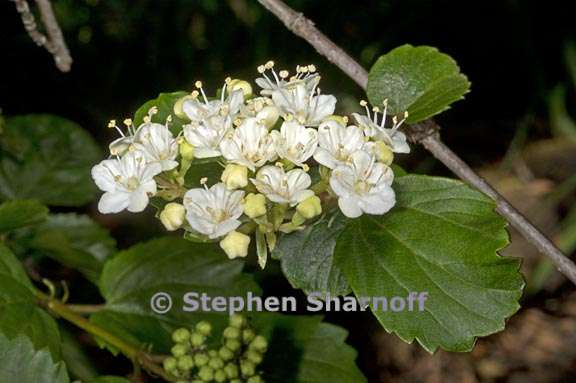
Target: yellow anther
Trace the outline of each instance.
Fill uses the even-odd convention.
[[[265,64],[265,66],[267,69],[271,69],[273,68],[275,64],[274,61],[271,60],[269,61]]]
[[[172,122],[172,115],[168,115],[167,119],[166,117],[166,122],[168,123]]]
[[[200,184],[203,185],[207,183],[208,179],[207,177],[202,177],[200,180]]]
[[[202,82],[203,81],[196,81],[195,83],[195,87],[199,89],[201,89],[203,85]]]
[[[231,81],[232,80],[231,77],[226,77],[225,82],[227,84],[229,84]]]
[[[107,128],[115,128],[116,126],[116,120],[110,120],[107,126],[109,127]]]
[[[285,77],[286,79],[289,75],[289,72],[287,70],[283,70],[279,72],[279,76],[284,79]]]
[[[158,112],[158,108],[157,106],[153,106],[149,109],[148,114],[149,115],[151,116],[157,114]]]
[[[386,108],[388,105],[388,99],[387,98],[383,100],[383,104]]]
[[[264,73],[266,69],[264,65],[261,65],[257,67],[257,71],[262,74],[263,73]]]
[[[404,113],[404,118],[408,118],[409,114],[408,110],[407,112],[406,110]]]
[[[315,65],[311,64],[312,65],[308,65],[308,68],[309,72],[316,72],[316,68]]]
[[[397,116],[394,116],[392,119],[393,124],[397,124],[398,123],[398,119]]]
[[[132,124],[132,119],[128,118],[127,118],[123,121],[124,125],[129,126],[133,125]]]
[[[302,170],[305,172],[307,172],[311,169],[310,168],[307,164],[303,164],[302,166]]]
[[[380,109],[378,107],[374,107],[373,106],[372,111],[376,113],[380,112]]]
[[[367,106],[367,102],[365,100],[361,100],[360,103],[360,105],[364,107]]]
[[[276,166],[280,168],[283,168],[284,166],[285,165],[281,162],[276,162],[275,165]]]

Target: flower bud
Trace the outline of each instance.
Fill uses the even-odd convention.
[[[242,90],[243,93],[245,98],[248,98],[252,96],[253,92],[252,86],[249,82],[239,79],[232,79],[228,84],[228,89],[229,93],[230,93],[237,90]]]
[[[273,127],[279,119],[280,115],[279,111],[277,107],[272,105],[269,105],[262,108],[256,115],[256,119],[260,121],[269,129]]]
[[[222,359],[218,357],[213,357],[215,358],[211,358],[208,365],[212,368],[216,370],[224,367],[224,363]]]
[[[194,355],[194,362],[196,366],[201,367],[207,365],[209,361],[209,358],[206,354],[202,353],[198,353]]]
[[[232,327],[228,327],[224,330],[223,335],[224,338],[233,339],[238,339],[240,336],[240,332],[238,328]]]
[[[246,323],[246,319],[241,315],[238,314],[234,314],[229,317],[229,323],[230,327],[231,327],[239,329],[243,327]]]
[[[245,329],[242,334],[243,341],[246,343],[250,343],[255,337],[256,335],[253,329]]]
[[[244,214],[251,218],[259,217],[266,214],[266,199],[264,195],[260,194],[250,193],[245,197],[243,202],[244,206]]]
[[[251,350],[248,350],[245,355],[247,360],[251,361],[252,362],[257,365],[261,363],[263,359],[262,355],[259,353],[255,351]]]
[[[219,351],[219,355],[221,359],[222,359],[225,361],[230,360],[234,358],[234,353],[229,349],[225,347],[221,347]]]
[[[199,333],[193,333],[190,338],[190,343],[192,346],[197,347],[201,346],[206,341],[206,337],[203,335]]]
[[[243,166],[235,164],[228,164],[224,170],[221,177],[221,181],[227,185],[228,189],[234,189],[243,188],[248,185],[248,169]]]
[[[314,195],[304,200],[297,205],[296,210],[300,215],[306,219],[310,219],[316,217],[322,213],[321,201],[318,196]]]
[[[206,336],[210,335],[212,330],[212,326],[209,322],[205,321],[201,321],[196,324],[196,330],[201,334]]]
[[[188,355],[184,355],[184,356],[178,358],[177,364],[178,368],[179,369],[183,371],[190,371],[194,366],[194,364],[192,356]]]
[[[394,155],[392,151],[388,145],[387,145],[382,141],[376,141],[374,144],[373,148],[373,152],[376,157],[378,160],[386,165],[388,165],[392,164],[394,157]]]
[[[185,101],[189,100],[193,100],[195,99],[192,95],[187,95],[177,100],[174,105],[173,109],[174,113],[178,118],[183,119],[188,119],[187,115],[184,113],[183,109],[183,105]]]
[[[233,259],[239,257],[246,257],[248,253],[248,249],[250,241],[250,237],[249,236],[236,231],[230,231],[220,242],[220,246],[225,252],[229,259]]]
[[[189,340],[190,336],[190,332],[188,329],[184,328],[180,328],[180,329],[175,330],[172,335],[172,340],[177,343],[183,343]]]
[[[249,377],[254,375],[255,373],[255,364],[247,360],[242,360],[240,363],[240,368],[241,372],[244,377]]]
[[[214,373],[213,369],[207,366],[202,366],[204,367],[201,367],[198,373],[198,377],[204,381],[204,382],[208,382],[212,380],[213,380]]]
[[[232,363],[230,363],[225,366],[224,370],[226,374],[229,379],[233,379],[238,377],[239,373],[237,365]]]
[[[259,376],[251,376],[247,381],[247,383],[262,383],[264,382],[262,378]]]
[[[265,337],[259,335],[255,337],[255,338],[251,343],[249,347],[250,348],[257,351],[264,352],[265,352],[268,346],[268,343]]]
[[[189,348],[190,347],[186,344],[177,344],[173,346],[171,350],[172,355],[177,358],[183,356],[188,352]]]
[[[241,345],[241,344],[238,340],[234,339],[230,339],[226,341],[225,346],[229,349],[233,351],[236,351],[240,349]]]
[[[218,383],[222,383],[226,381],[228,379],[224,370],[217,370],[214,374],[214,381]]]
[[[160,214],[160,219],[165,228],[169,231],[174,231],[178,229],[183,225],[185,218],[185,208],[183,205],[176,203],[173,202],[166,204],[164,208]]]
[[[174,371],[177,367],[177,359],[173,357],[167,357],[163,362],[163,369],[169,372]]]
[[[190,161],[194,159],[194,148],[195,147],[190,144],[184,139],[183,138],[180,142],[179,147],[179,152],[182,158],[186,160]]]

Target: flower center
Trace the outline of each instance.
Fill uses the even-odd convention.
[[[354,187],[354,191],[359,194],[363,194],[367,193],[371,189],[371,185],[363,181],[359,181],[355,183]]]
[[[133,176],[129,178],[128,178],[125,183],[126,188],[130,191],[133,191],[137,189],[139,185],[139,181],[137,177]]]

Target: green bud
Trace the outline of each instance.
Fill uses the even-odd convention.
[[[193,380],[189,383],[203,383],[203,381],[202,380],[194,379],[196,380]]]
[[[262,378],[259,376],[251,376],[247,381],[247,383],[262,383],[264,382]]]
[[[194,347],[198,347],[202,345],[203,345],[206,340],[206,337],[203,335],[199,333],[193,333],[190,338],[190,342]]]
[[[240,336],[240,331],[238,328],[232,327],[228,327],[224,330],[223,335],[224,337],[230,339],[238,339]]]
[[[234,352],[226,347],[222,347],[221,349],[220,347],[219,354],[220,358],[225,361],[233,359],[234,356]]]
[[[192,356],[188,355],[184,355],[186,356],[179,357],[177,362],[178,366],[179,369],[185,371],[190,371],[194,366],[194,362]]]
[[[234,339],[230,339],[226,341],[225,346],[232,351],[236,351],[240,349],[241,345],[241,344],[238,340]]]
[[[173,108],[174,113],[178,118],[183,119],[188,119],[187,115],[184,113],[183,109],[183,105],[185,101],[189,100],[193,100],[196,98],[190,95],[187,95],[177,100]]]
[[[225,382],[227,378],[226,373],[222,370],[216,370],[214,374],[214,380],[219,383],[221,383]]]
[[[173,357],[167,357],[163,362],[163,369],[169,372],[175,370],[177,367],[177,359]]]
[[[243,382],[239,379],[234,379],[229,382],[231,383],[241,383]]]
[[[181,139],[183,140],[180,140],[179,149],[180,154],[182,158],[191,161],[194,159],[194,146],[190,145],[185,139]]]
[[[201,334],[206,336],[210,335],[212,330],[212,326],[209,322],[205,321],[201,321],[196,324],[196,330]]]
[[[208,356],[211,358],[217,357],[218,356],[218,352],[215,350],[209,350],[208,352]]]
[[[184,380],[180,380],[175,383],[188,383],[188,381]]]
[[[180,328],[180,329],[175,330],[172,335],[172,340],[177,343],[184,343],[189,340],[190,336],[190,332],[188,329],[184,328]]]
[[[194,361],[196,366],[201,367],[207,365],[209,361],[209,357],[205,354],[203,353],[199,353],[195,355],[194,356]]]
[[[263,359],[262,354],[257,352],[253,350],[248,350],[245,355],[246,359],[252,362],[257,365],[261,363]]]
[[[246,360],[242,360],[240,363],[240,369],[243,377],[249,377],[254,375],[255,373],[255,367],[254,363],[251,362]]]
[[[239,372],[238,367],[236,364],[230,363],[225,366],[224,370],[228,378],[233,379],[238,377],[239,376]]]
[[[242,334],[242,338],[245,343],[249,343],[254,339],[256,335],[253,329],[245,329]]]
[[[252,96],[253,92],[252,87],[250,83],[244,80],[238,79],[233,79],[229,81],[228,85],[228,89],[229,93],[235,91],[240,90],[242,91],[245,98],[249,98]]]
[[[172,347],[171,352],[173,356],[178,358],[179,357],[184,356],[189,350],[190,349],[188,344],[177,344]]]
[[[268,341],[263,336],[259,335],[254,338],[249,347],[251,349],[262,352],[265,352],[268,346]]]
[[[266,197],[262,194],[249,193],[244,199],[243,202],[244,212],[248,217],[252,218],[256,218],[262,216],[266,213]]]
[[[198,376],[202,381],[207,382],[213,380],[214,374],[214,373],[213,369],[207,366],[202,366],[204,367],[201,367],[198,373]]]
[[[302,201],[296,206],[296,210],[303,218],[308,219],[314,218],[322,213],[321,201],[319,197],[314,195]]]
[[[231,315],[229,319],[229,323],[231,327],[240,328],[244,326],[246,321],[245,319],[242,315],[236,314],[232,315]]]
[[[214,357],[212,358],[211,358],[208,365],[212,368],[216,370],[224,367],[224,363],[222,359],[218,357]]]

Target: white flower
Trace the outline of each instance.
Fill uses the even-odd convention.
[[[98,206],[99,211],[103,213],[117,213],[125,209],[131,212],[142,212],[148,204],[150,195],[156,194],[156,183],[153,178],[162,171],[160,163],[147,163],[143,154],[137,151],[132,151],[123,156],[122,158],[105,160],[92,168],[92,176],[96,184],[101,190],[105,192],[100,199]]]
[[[301,167],[314,153],[318,145],[318,130],[311,128],[307,128],[294,121],[285,121],[282,125],[279,131],[275,131],[271,132],[274,138],[277,153],[280,158],[286,159]]]
[[[257,97],[247,101],[242,107],[239,114],[240,119],[253,117],[260,121],[268,128],[273,127],[279,118],[280,112],[271,99],[266,97]]]
[[[222,88],[222,94],[220,99],[209,101],[203,90],[201,81],[196,83],[197,88],[200,89],[203,100],[198,99],[200,94],[197,90],[192,93],[192,98],[184,101],[182,107],[183,111],[192,123],[183,126],[184,136],[188,142],[195,147],[195,157],[202,158],[217,157],[221,155],[219,145],[225,135],[232,129],[234,120],[238,114],[244,101],[243,91],[240,89],[233,91],[225,98],[227,85],[229,80]]]
[[[393,172],[389,167],[381,163],[376,162],[373,156],[363,151],[358,151],[351,155],[351,164],[346,166],[339,166],[332,173],[330,180],[330,185],[332,189],[339,197],[338,202],[340,209],[344,215],[350,218],[355,218],[360,216],[364,213],[378,215],[386,214],[395,204],[395,194],[391,186],[393,179]]]
[[[314,154],[314,159],[319,163],[333,170],[340,165],[346,165],[350,160],[350,156],[355,152],[363,149],[366,143],[366,137],[363,133],[362,129],[356,126],[350,126],[346,127],[333,120],[322,122],[318,129],[319,139],[319,146]]]
[[[175,160],[179,151],[177,140],[173,136],[167,126],[156,123],[149,122],[141,125],[138,129],[135,135],[133,144],[135,148],[142,152],[149,163],[158,163],[162,166],[162,171],[167,171],[173,169],[179,165]]]
[[[377,141],[382,141],[391,148],[394,153],[409,153],[410,149],[405,134],[398,130],[409,114],[406,112],[403,119],[398,121],[397,117],[393,117],[393,124],[392,128],[385,128],[387,114],[387,99],[384,102],[384,110],[380,122],[378,122],[378,115],[380,110],[376,107],[373,108],[373,115],[372,117],[365,101],[360,104],[366,108],[367,115],[365,116],[355,113],[352,114],[359,126],[363,129],[365,134]]]
[[[300,202],[314,195],[313,191],[308,189],[311,184],[311,178],[307,173],[300,169],[295,169],[285,172],[283,168],[275,166],[268,165],[259,170],[255,179],[251,179],[252,183],[255,185],[259,192],[265,195],[270,201],[278,203],[286,203],[294,206]]]
[[[268,61],[267,63],[258,67],[258,72],[263,76],[254,81],[262,88],[261,93],[263,95],[270,95],[275,91],[292,88],[296,85],[300,84],[304,84],[308,90],[313,90],[317,85],[320,79],[320,77],[314,65],[300,66],[296,66],[296,74],[290,78],[289,71],[283,70],[278,73],[274,70],[274,61]],[[266,74],[268,69],[271,75]]]
[[[266,162],[274,160],[276,157],[273,136],[269,134],[268,129],[261,122],[254,118],[248,118],[243,121],[241,125],[227,135],[220,144],[220,150],[224,158],[234,163],[245,166],[254,172],[257,167],[263,166]]]
[[[300,123],[307,126],[317,126],[327,117],[334,113],[336,102],[336,98],[331,95],[320,95],[316,87],[310,90],[303,84],[298,84],[292,88],[286,89],[280,89],[272,92],[272,98],[277,107],[286,115],[290,115]]]
[[[111,120],[108,124],[108,128],[114,128],[120,134],[119,138],[114,140],[109,146],[109,150],[111,155],[123,155],[131,148],[134,141],[134,137],[136,133],[136,130],[133,124],[131,119],[125,119],[124,122],[127,132],[125,133],[117,126],[116,120]]]
[[[231,191],[222,183],[218,183],[209,188],[197,188],[189,190],[185,195],[183,199],[187,213],[186,217],[191,227],[198,232],[207,236],[212,239],[221,237],[234,230],[242,224],[238,218],[243,214],[242,201],[244,195],[244,191]]]

